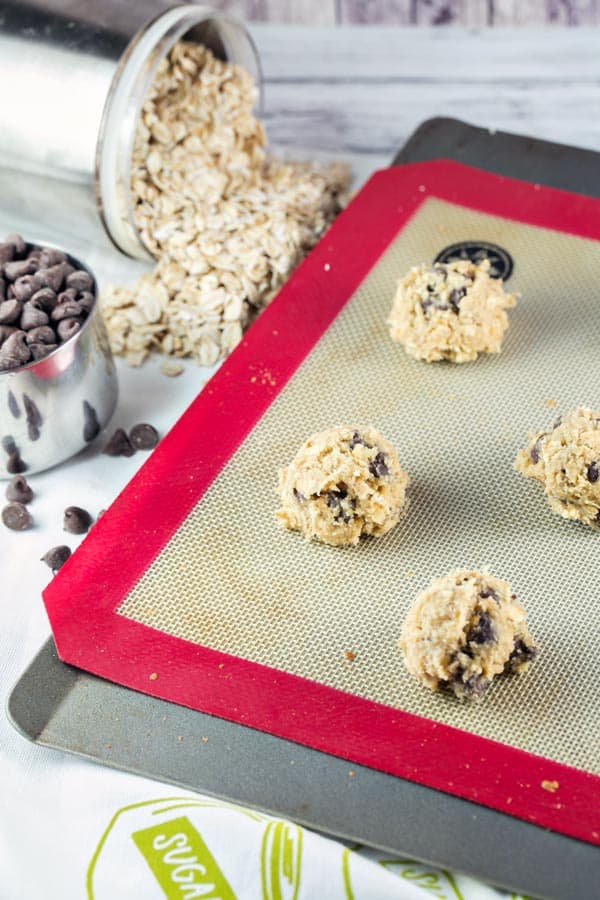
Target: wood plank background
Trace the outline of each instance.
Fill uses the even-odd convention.
[[[442,25],[495,26],[539,24],[558,25],[600,25],[600,0],[217,0],[210,5],[239,16],[247,21],[318,25],[349,24]]]
[[[229,12],[248,22],[283,24],[326,25],[407,25],[438,26],[459,25],[471,27],[527,25],[554,25],[571,26],[600,24],[600,0],[205,0],[207,6]],[[42,5],[70,16],[80,17],[108,26],[114,23],[115,14],[120,23],[139,23],[140,10],[149,18],[173,4],[175,0],[56,0],[38,0]]]

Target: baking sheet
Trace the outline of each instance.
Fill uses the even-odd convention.
[[[550,897],[584,896],[594,872],[600,877],[599,859],[593,848],[444,794],[359,766],[355,767],[358,777],[348,783],[346,763],[313,750],[119,687],[59,662],[50,640],[11,694],[9,711],[14,723],[30,738],[43,744],[84,754],[100,761],[264,808],[330,831],[468,871],[508,887]],[[490,156],[502,161],[507,173],[524,158],[530,160],[539,180],[595,192],[586,175],[589,153],[508,135],[490,136],[486,131],[448,120],[427,122],[401,154],[406,162],[433,153],[436,147],[447,146],[445,155],[456,155],[482,166]],[[223,740],[205,746],[202,767],[185,751],[210,732]],[[183,723],[192,743],[174,745],[174,735],[180,734]],[[254,759],[252,778],[240,777]],[[298,791],[297,772],[305,772]],[[207,747],[219,748],[212,756],[206,753]],[[143,740],[150,729],[153,741]],[[367,809],[376,810],[376,815],[364,815]],[[110,751],[104,738],[110,735]],[[226,742],[228,754],[220,752]]]

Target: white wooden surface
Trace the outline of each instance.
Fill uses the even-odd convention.
[[[265,86],[265,120],[273,147],[289,155],[345,158],[353,164],[359,184],[375,168],[387,164],[412,131],[426,118],[441,115],[456,117],[478,125],[520,133],[600,150],[600,28],[563,29],[525,28],[475,30],[458,27],[450,29],[371,27],[322,27],[249,25],[262,58]]]

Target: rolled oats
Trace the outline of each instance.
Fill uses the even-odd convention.
[[[142,109],[133,152],[131,181],[135,220],[143,240],[158,262],[154,270],[129,286],[108,286],[100,300],[114,353],[124,354],[131,365],[139,365],[152,350],[176,357],[194,356],[201,365],[212,365],[240,341],[243,329],[268,302],[298,262],[314,244],[340,210],[342,196],[349,186],[349,169],[341,163],[322,165],[284,162],[267,155],[263,125],[252,113],[259,92],[250,75],[242,67],[218,60],[206,48],[183,40],[177,44],[161,64]]]

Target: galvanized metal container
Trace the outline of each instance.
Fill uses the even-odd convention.
[[[149,256],[135,227],[130,189],[130,163],[136,124],[143,99],[159,63],[181,37],[208,46],[218,57],[242,64],[260,85],[260,68],[256,49],[243,23],[195,3],[176,5],[158,2],[164,8],[149,22],[147,4],[124,4],[122,9],[112,9],[110,27],[89,20],[96,12],[77,18],[60,13],[60,2],[0,2],[0,83],[7,85],[0,108],[0,202],[4,210],[36,223],[38,233],[50,242],[54,233],[75,234],[99,245],[111,242],[127,255],[143,259]]]
[[[23,471],[30,474],[47,469],[75,455],[94,439],[111,418],[117,402],[118,393],[117,376],[103,319],[96,302],[79,331],[46,357],[13,370],[0,372],[0,480]],[[69,256],[68,261],[78,269],[84,269],[94,276],[81,261]]]

